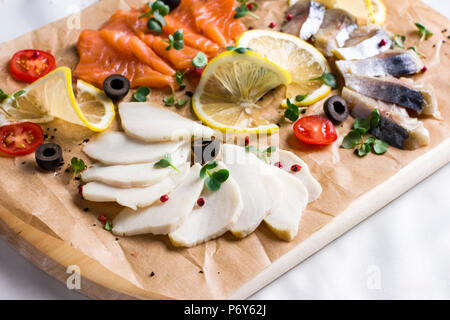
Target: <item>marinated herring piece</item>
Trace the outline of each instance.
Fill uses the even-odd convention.
[[[112,187],[98,182],[91,182],[83,186],[82,192],[84,199],[95,202],[116,202],[121,205],[136,210],[139,208],[143,208],[151,205],[163,195],[170,193],[175,187],[183,181],[189,172],[190,168],[188,163],[179,167],[180,172],[179,173],[175,171],[169,177],[154,185],[143,188],[129,188],[125,189]]]
[[[174,112],[170,111],[166,108],[157,106],[151,103],[121,103],[119,106],[119,112],[123,129],[129,136],[143,141],[150,142],[177,141],[181,139],[189,139],[193,136],[196,138],[211,138],[215,132],[212,129],[189,119],[185,118]]]
[[[369,58],[377,55],[390,49],[392,45],[391,35],[387,31],[380,27],[367,26],[363,26],[354,31],[343,47],[337,48],[331,51],[340,59],[345,60],[359,60]]]
[[[382,78],[367,77],[347,74],[345,76],[345,85],[351,89],[363,95],[376,99],[401,106],[411,110],[421,115],[426,103],[423,94],[415,89],[409,84],[395,78],[388,77]]]
[[[281,196],[280,189],[276,189],[275,194],[269,194],[267,186],[272,185],[279,185],[279,182],[272,172],[271,167],[257,157],[252,153],[239,146],[228,144],[224,144],[222,149],[223,161],[226,165],[231,175],[239,185],[243,201],[243,210],[238,220],[230,229],[231,233],[235,236],[241,238],[246,237],[256,229],[264,219],[274,205],[274,200]],[[269,199],[273,201],[266,201]]]
[[[113,221],[113,234],[121,236],[130,236],[144,234],[167,234],[177,229],[191,213],[202,191],[204,182],[200,177],[201,164],[196,164],[190,170],[187,176],[169,195],[170,199],[165,202],[155,202],[152,206],[134,211],[128,208],[121,211]]]
[[[426,116],[430,116],[438,120],[444,120],[440,112],[436,96],[434,92],[434,89],[432,85],[428,84],[414,82],[412,79],[404,78],[399,79],[404,82],[410,86],[414,89],[419,91],[423,95],[424,99],[424,107],[422,115]]]
[[[326,55],[329,57],[333,56],[332,50],[343,47],[352,34],[358,27],[355,16],[354,17],[344,10],[338,9],[330,9],[326,11],[323,22],[320,28],[313,38],[314,45]]]
[[[201,195],[205,202],[203,206],[196,206],[192,212],[178,229],[168,235],[170,240],[174,246],[181,247],[191,247],[196,245],[221,236],[237,221],[243,209],[243,201],[240,191],[239,186],[234,179],[230,176],[227,181],[223,183],[220,189],[216,191],[211,191],[204,187],[203,191]],[[227,169],[223,163],[219,161],[219,165],[215,170]]]
[[[317,33],[323,21],[325,14],[326,9],[323,5],[315,1],[311,0],[301,0],[289,8],[287,14],[292,16],[291,20],[284,23],[281,28],[281,31],[285,33],[289,33],[299,37],[304,40],[307,40]]]
[[[100,135],[100,136],[86,144],[83,149],[83,152],[91,158],[108,165],[129,164],[133,164],[155,162],[160,160],[167,154],[172,154],[185,143],[183,141],[155,143],[151,144],[140,141],[129,137],[121,132],[109,132]],[[188,147],[186,152],[190,152]]]
[[[424,65],[418,55],[411,50],[403,51],[405,50],[390,50],[374,57],[356,61],[349,61],[341,60],[336,62],[337,67],[344,77],[346,74],[352,74],[360,76],[375,77],[384,77],[389,76],[398,77],[415,74],[419,72],[423,69]]]
[[[348,88],[344,87],[342,93],[342,97],[346,99],[351,111],[353,117],[366,118],[370,116],[371,111],[375,108],[379,111],[382,118],[380,124],[376,130],[372,132],[376,137],[387,142],[392,146],[402,149],[406,149],[413,150],[428,145],[430,141],[430,136],[428,131],[424,126],[422,122],[415,118],[410,117],[407,111],[403,108],[364,96]]]

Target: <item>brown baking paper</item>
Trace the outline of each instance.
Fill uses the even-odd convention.
[[[26,223],[70,245],[109,270],[141,289],[140,298],[201,299],[216,299],[225,298],[279,258],[328,223],[350,205],[354,200],[392,176],[398,171],[448,138],[450,131],[450,109],[447,105],[450,89],[449,72],[450,68],[449,43],[442,42],[449,35],[440,31],[450,26],[448,20],[419,1],[386,1],[388,8],[388,20],[385,26],[390,32],[407,35],[407,46],[412,45],[418,38],[413,22],[420,21],[434,32],[434,36],[420,45],[419,50],[425,53],[428,72],[413,78],[434,85],[444,122],[425,118],[424,122],[431,135],[431,143],[428,147],[413,151],[403,151],[392,148],[383,156],[369,155],[361,160],[349,150],[339,149],[340,143],[350,127],[352,119],[337,128],[341,139],[330,147],[316,148],[300,143],[294,136],[289,123],[282,123],[280,134],[280,147],[294,152],[307,162],[313,173],[324,189],[321,198],[309,205],[302,218],[298,236],[290,243],[280,241],[263,224],[249,237],[239,240],[228,234],[218,239],[190,249],[178,249],[173,247],[165,236],[140,236],[120,239],[103,229],[97,218],[102,213],[112,218],[120,209],[118,205],[89,202],[82,200],[77,189],[79,182],[71,179],[71,173],[64,172],[73,156],[88,158],[80,152],[83,140],[93,135],[88,129],[57,120],[44,126],[50,141],[60,144],[64,150],[65,165],[56,173],[44,173],[37,168],[32,155],[18,158],[0,157],[0,210],[14,215]],[[129,9],[131,5],[141,5],[147,1],[103,0],[84,10],[80,15],[66,18],[1,45],[0,56],[0,87],[6,92],[13,92],[22,88],[23,84],[13,80],[7,68],[8,59],[18,50],[31,48],[49,51],[55,55],[58,66],[68,66],[74,68],[78,60],[75,45],[82,28],[97,29],[118,9]],[[259,20],[247,18],[246,25],[265,29],[272,20],[280,27],[287,4],[287,0],[260,1]],[[195,120],[189,106],[177,111]],[[152,99],[159,102],[164,93],[153,90]],[[117,120],[110,130],[121,130]],[[310,109],[321,110],[320,101]],[[78,17],[81,23],[81,28],[77,28]]]

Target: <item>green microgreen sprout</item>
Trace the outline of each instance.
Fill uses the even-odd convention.
[[[284,115],[285,117],[286,118],[294,122],[299,118],[300,114],[300,107],[293,103],[292,103],[290,99],[286,99],[287,104],[287,108]],[[305,100],[309,95],[308,93],[303,95],[298,95],[294,98],[296,102],[301,102]]]
[[[255,153],[258,157],[264,159],[264,160],[266,163],[270,160],[268,158],[272,153],[276,152],[276,148],[275,146],[271,146],[263,150],[260,149],[254,146],[246,146],[245,149],[247,152],[251,152]]]
[[[165,21],[164,16],[168,15],[170,11],[170,7],[162,1],[159,0],[152,3],[150,2],[147,4],[150,10],[139,17],[140,18],[149,18],[147,24],[147,28],[151,31],[158,35],[162,34],[162,27],[167,25]]]
[[[204,179],[206,187],[211,191],[215,191],[219,190],[222,184],[228,180],[229,176],[229,171],[225,169],[221,169],[213,172],[210,171],[214,169],[218,166],[218,161],[213,161],[208,163],[203,166],[200,172],[200,178]]]
[[[192,61],[194,67],[200,69],[205,68],[208,63],[208,59],[206,55],[202,52],[198,52]]]
[[[177,50],[182,50],[184,47],[184,33],[182,29],[178,29],[173,35],[169,35],[167,40],[165,41],[170,45],[165,49],[168,51],[173,48]]]
[[[334,74],[330,73],[325,71],[320,77],[310,79],[307,81],[321,81],[325,83],[327,85],[334,89],[336,89],[338,85],[337,80]]]
[[[234,19],[238,19],[243,17],[247,15],[251,15],[253,17],[257,19],[259,19],[259,17],[252,12],[254,12],[259,9],[258,8],[258,4],[256,2],[252,2],[247,0],[239,0],[237,1],[241,3],[240,4],[235,10]]]
[[[416,26],[418,30],[420,35],[421,35],[420,42],[426,40],[434,35],[434,34],[432,31],[428,30],[426,26],[421,23],[417,22],[416,21],[415,26]]]
[[[405,46],[406,36],[397,34],[394,34],[394,40],[392,46],[393,49],[398,48],[405,49]]]
[[[73,177],[75,177],[77,173],[82,171],[86,169],[87,166],[86,166],[85,162],[81,159],[74,157],[71,160],[71,166],[73,170]]]
[[[170,154],[166,153],[163,159],[159,160],[156,164],[155,162],[155,166],[162,168],[165,168],[170,167],[177,171],[177,172],[181,172],[171,163],[171,158]]]
[[[146,102],[147,98],[147,97],[150,93],[151,92],[150,88],[146,87],[139,87],[135,93],[134,92],[133,97],[136,101],[141,102]]]

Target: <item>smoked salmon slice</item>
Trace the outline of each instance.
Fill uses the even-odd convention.
[[[75,76],[96,86],[101,88],[105,78],[112,74],[122,74],[130,80],[132,88],[140,86],[177,88],[177,84],[174,76],[177,70],[186,70],[192,68],[192,60],[200,50],[212,59],[228,45],[232,44],[237,37],[246,30],[240,20],[233,18],[237,4],[234,0],[182,0],[180,6],[164,17],[166,22],[161,35],[152,34],[147,27],[148,18],[141,16],[150,10],[148,5],[141,8],[133,8],[129,10],[117,10],[99,31],[89,30],[82,31],[77,44],[80,61],[74,72]],[[172,49],[167,51],[168,43],[168,36],[180,29],[183,29],[185,47],[181,50]]]

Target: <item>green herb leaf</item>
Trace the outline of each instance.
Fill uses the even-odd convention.
[[[200,176],[203,180],[209,172],[209,170],[211,170],[217,167],[218,166],[218,162],[217,161],[213,161],[208,163],[203,166],[200,172]]]
[[[404,44],[406,40],[406,36],[402,35],[395,34],[394,37],[393,46],[392,44],[393,49],[398,48],[405,49],[405,44]]]
[[[155,166],[162,168],[166,168],[170,166],[172,168],[178,172],[180,172],[171,162],[171,158],[170,154],[166,153],[163,159],[162,159],[156,163],[155,163],[154,167]]]
[[[420,57],[426,57],[423,53],[419,52],[416,45],[409,47],[408,50],[412,50],[413,51]]]
[[[5,93],[1,88],[0,90],[0,103],[4,101],[6,99],[10,97],[9,95]]]
[[[251,146],[246,146],[245,149],[247,152],[259,152],[259,149],[257,147]]]
[[[206,55],[202,52],[198,52],[192,61],[192,62],[194,66],[195,67],[200,69],[205,67],[208,63],[208,59]]]
[[[162,14],[161,15],[159,11],[157,11],[153,13],[153,19],[157,21],[161,26],[166,26],[166,23],[164,18]]]
[[[358,149],[356,153],[359,157],[363,157],[367,155],[370,151],[371,148],[369,144],[364,143],[364,145],[363,143],[359,149]]]
[[[287,99],[287,108],[284,115],[285,117],[286,118],[294,122],[295,121],[299,118],[299,107],[291,102],[290,99]]]
[[[168,37],[168,41],[169,45],[166,49],[168,52],[172,47],[175,48],[177,50],[182,50],[184,47],[184,33],[182,29],[178,29],[173,35],[169,35]]]
[[[176,81],[180,86],[180,88],[183,87],[185,87],[184,82],[184,78],[185,74],[179,71],[176,71],[176,73],[175,77]]]
[[[173,106],[175,103],[175,98],[172,94],[172,96],[165,97],[163,100],[163,101],[165,104],[165,106]]]
[[[151,31],[159,35],[162,33],[162,26],[156,19],[152,18],[150,18],[147,23],[147,28]]]
[[[363,135],[367,133],[370,129],[371,125],[370,126],[370,122],[368,119],[360,118],[356,118],[353,125],[353,129],[360,132]]]
[[[219,170],[214,172],[213,171],[212,178],[220,182],[221,183],[223,183],[228,180],[230,174],[228,170],[224,169]]]
[[[237,47],[231,46],[227,46],[226,49],[228,51],[234,51],[236,48]]]
[[[147,98],[147,97],[150,93],[151,92],[150,88],[146,87],[139,87],[135,93],[134,92],[133,97],[136,101],[141,102],[146,102]]]
[[[221,186],[221,182],[217,180],[210,176],[208,176],[207,178],[206,176],[205,183],[206,187],[211,191],[215,191],[219,190]]]
[[[359,145],[363,137],[363,136],[360,131],[356,130],[351,130],[344,139],[342,144],[342,148],[347,149],[352,149]]]
[[[415,25],[417,28],[421,36],[421,37],[420,41],[426,40],[434,35],[434,33],[426,28],[426,26],[421,23],[417,22],[416,21]]]
[[[276,152],[276,148],[275,146],[272,146],[268,147],[266,150],[262,151],[266,154],[270,154]]]
[[[371,113],[369,118],[370,128],[370,129],[374,129],[378,127],[381,119],[381,116],[378,110],[375,107]]]
[[[155,14],[156,13],[160,14],[162,16],[166,16],[170,11],[170,7],[167,5],[162,1],[158,0],[151,5],[152,12]]]
[[[369,145],[372,146],[373,146],[376,140],[376,138],[372,136],[369,137],[369,139],[368,137],[364,143]]]
[[[79,171],[83,171],[86,167],[86,166],[85,162],[81,159],[79,159],[75,157],[74,156],[71,160],[71,166],[73,170],[73,176],[74,178]]]
[[[178,99],[176,103],[176,106],[179,107],[185,106],[189,101],[189,99],[185,99],[185,100]]]
[[[378,139],[376,139],[372,147],[375,154],[380,155],[385,154],[387,151],[388,143]]]
[[[105,224],[104,229],[108,231],[112,231],[112,223],[108,220],[106,220]]]
[[[338,84],[337,85],[337,80],[333,73],[324,72],[322,76],[315,78],[307,80],[310,81],[322,81],[327,85],[334,89],[336,89]]]
[[[301,102],[305,100],[309,95],[309,93],[307,93],[303,95],[297,95],[295,98],[295,99],[297,102]]]
[[[13,95],[13,99],[15,100],[22,95],[25,94],[25,90],[21,90],[17,92]]]
[[[247,15],[251,11],[245,6],[247,5],[241,5],[235,9],[236,12],[234,16],[234,19],[238,19],[243,17]]]

